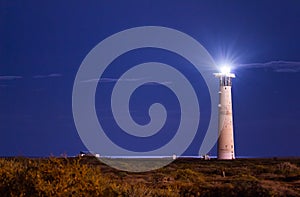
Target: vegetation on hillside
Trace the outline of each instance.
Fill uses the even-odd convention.
[[[0,192],[1,196],[300,196],[300,159],[287,159],[283,160],[273,159],[243,159],[232,161],[215,161],[217,160],[206,161],[198,159],[180,159],[165,167],[154,171],[139,173],[134,173],[115,170],[101,163],[97,159],[90,157],[84,157],[82,158],[56,158],[38,159],[14,158],[0,159]]]

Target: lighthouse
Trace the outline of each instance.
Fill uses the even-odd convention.
[[[221,160],[230,160],[235,159],[234,140],[233,120],[232,105],[232,96],[231,91],[232,83],[232,79],[235,78],[235,74],[231,73],[229,67],[223,67],[220,73],[214,73],[215,77],[219,78],[219,84],[220,82],[219,91],[219,106],[218,104],[219,112],[218,131],[219,136],[218,141],[218,149],[217,158]]]

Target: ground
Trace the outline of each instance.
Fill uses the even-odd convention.
[[[178,159],[163,168],[153,171],[138,173],[128,172],[116,170],[102,163],[95,158],[90,157],[60,158],[53,158],[55,157],[34,159],[26,158],[4,158],[0,159],[0,190],[1,196],[300,196],[300,158],[280,158],[258,159],[238,159],[231,161],[226,161],[194,159]]]

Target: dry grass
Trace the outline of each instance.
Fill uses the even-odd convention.
[[[0,159],[0,192],[1,196],[300,196],[300,159],[285,159],[281,160],[267,159],[244,159],[232,161],[205,161],[198,159],[180,159],[161,169],[153,171],[141,173],[133,173],[115,170],[101,163],[94,158],[88,157],[82,158],[60,158],[32,159],[20,158]]]

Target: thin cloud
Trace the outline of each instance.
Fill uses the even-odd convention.
[[[120,79],[112,78],[101,78],[100,80],[98,79],[92,79],[80,81],[84,83],[93,82],[107,83],[120,82],[131,82],[140,81],[144,79],[145,78],[124,78]],[[164,82],[159,83],[165,85],[171,84],[171,82],[170,81],[166,81]],[[157,83],[152,82],[148,82],[150,83],[147,83],[147,85],[157,85]]]
[[[170,81],[166,81],[164,82],[159,82],[161,83],[155,82],[150,82],[145,85],[154,85],[152,86],[159,85],[169,85],[173,83]]]
[[[242,64],[238,65],[237,69],[238,68],[250,68],[248,69],[254,68],[258,68],[267,69],[271,70],[275,72],[284,72],[293,73],[300,72],[300,62],[294,61],[285,61],[279,60],[281,61],[272,61],[264,63],[256,63]]]
[[[101,78],[100,80],[98,79],[91,79],[80,81],[85,83],[90,82],[95,82],[106,83],[110,83],[119,81],[120,83],[120,81],[125,82],[129,82],[138,81],[142,79],[143,78],[138,78],[124,79],[108,78]]]
[[[24,78],[21,76],[0,76],[0,80],[12,80]]]
[[[52,73],[54,74],[49,74],[48,77],[61,77],[63,75],[59,73]]]
[[[90,79],[86,80],[83,80],[80,82],[85,83],[98,82],[99,79]]]
[[[81,81],[81,82],[86,83],[95,82],[99,82],[99,81],[103,83],[107,83],[114,82],[118,81],[118,79],[108,78],[101,78],[100,80],[98,79],[90,79]]]
[[[36,79],[47,78],[51,78],[60,77],[63,75],[59,73],[51,73],[53,74],[43,75],[36,75],[32,77]]]

